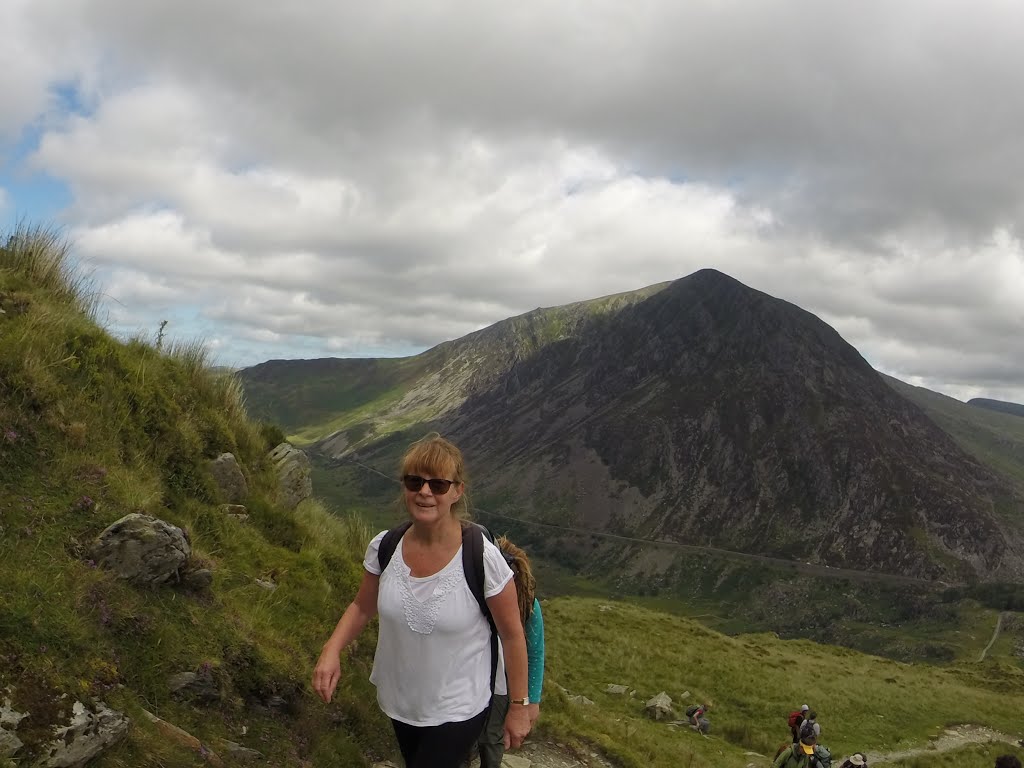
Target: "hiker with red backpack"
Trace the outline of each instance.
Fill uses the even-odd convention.
[[[517,749],[530,730],[526,644],[512,572],[496,546],[485,538],[480,527],[462,522],[468,511],[467,478],[461,451],[435,433],[413,444],[401,461],[402,501],[410,519],[404,526],[378,534],[368,545],[360,588],[325,645],[313,673],[313,688],[325,702],[330,702],[340,678],[340,653],[356,638],[374,615],[379,615],[378,641],[371,676],[381,710],[390,718],[407,768],[458,768],[482,730],[494,689],[498,636],[503,649],[510,706],[503,723],[503,745]],[[390,548],[388,558],[378,556]]]
[[[809,705],[805,704],[799,709],[790,713],[787,720],[792,736],[791,743],[795,743],[799,741],[799,729],[804,720],[806,715],[809,710]]]

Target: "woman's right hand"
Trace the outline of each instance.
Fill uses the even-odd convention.
[[[313,688],[319,696],[325,703],[329,703],[336,689],[340,676],[340,652],[328,648],[324,648],[314,670],[312,681]]]

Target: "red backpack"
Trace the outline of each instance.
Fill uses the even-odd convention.
[[[788,724],[791,729],[794,729],[801,725],[804,719],[803,712],[798,710],[791,713],[788,717]]]

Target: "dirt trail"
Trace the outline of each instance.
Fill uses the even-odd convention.
[[[865,753],[870,765],[889,763],[898,760],[950,751],[972,744],[1000,742],[1016,745],[1019,738],[983,726],[973,725],[956,725],[945,729],[939,736],[924,747],[886,753],[881,753],[870,751]]]
[[[563,744],[550,741],[527,742],[521,749],[506,754],[501,768],[618,768],[615,764],[609,761],[594,750],[587,750],[585,754],[578,754]],[[373,768],[399,768],[393,763],[386,761],[373,764]],[[469,768],[479,768],[479,759],[473,759]]]
[[[979,662],[983,662],[985,660],[986,656],[997,640],[999,636],[1004,620],[1007,616],[1007,612],[1003,612],[998,615],[997,623],[993,635],[988,644],[981,653],[979,658]]]

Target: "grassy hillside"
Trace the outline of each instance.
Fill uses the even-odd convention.
[[[538,308],[454,340],[446,341],[418,355],[404,358],[292,360],[273,360],[239,372],[252,413],[280,424],[299,443],[310,443],[341,431],[339,451],[391,435],[411,425],[419,425],[439,417],[538,350],[572,336],[591,317],[608,315],[666,288],[667,282],[636,290],[556,307]]]
[[[944,668],[907,664],[804,641],[782,641],[770,635],[723,636],[693,621],[617,602],[577,598],[550,600],[544,606],[546,627],[551,626],[545,715],[555,732],[580,734],[600,745],[608,755],[629,767],[713,766],[727,768],[767,764],[747,753],[771,754],[787,737],[785,714],[805,701],[818,711],[823,741],[838,756],[862,749],[875,754],[924,746],[948,724],[977,723],[1017,735],[1024,704],[1024,670],[1001,662],[955,665]],[[644,700],[663,690],[684,706],[699,699],[713,702],[711,738],[649,720],[642,713]],[[957,761],[946,763],[964,768],[991,768],[986,749],[973,748],[956,754]],[[625,685],[638,691],[635,697],[605,693],[607,684]],[[572,702],[570,695],[582,695],[595,702],[594,706]]]
[[[191,733],[215,750],[220,737],[260,750],[275,765],[360,766],[368,755],[391,753],[391,736],[376,708],[367,677],[372,641],[354,655],[337,704],[325,708],[309,693],[308,678],[323,641],[356,587],[367,530],[357,519],[338,519],[310,501],[293,514],[281,512],[271,501],[274,477],[264,458],[276,432],[247,419],[235,378],[211,372],[199,344],[174,344],[158,350],[139,338],[124,342],[111,337],[93,318],[93,288],[75,272],[59,239],[46,231],[19,231],[0,250],[0,551],[0,689],[8,690],[14,709],[32,714],[17,730],[26,747],[17,757],[31,759],[43,734],[73,700],[101,701],[128,714],[133,724],[128,739],[95,763],[99,766],[186,766],[206,764],[198,753],[168,741],[144,717],[143,708]],[[197,561],[215,572],[212,586],[197,593],[174,587],[145,590],[127,585],[89,560],[88,547],[100,530],[129,512],[144,512],[186,529]],[[206,461],[227,450],[235,454],[249,476],[248,521],[240,522],[221,514]],[[212,703],[177,700],[169,694],[168,677],[182,671],[200,671],[218,691]],[[277,582],[274,592],[255,584],[259,577]]]
[[[980,408],[1008,414],[1018,416],[1024,417],[1024,404],[1020,404],[1011,402],[981,398],[974,398],[968,401],[968,405]]]
[[[46,232],[21,232],[0,251],[0,642],[0,688],[15,710],[32,713],[16,730],[25,745],[18,763],[31,764],[43,736],[73,700],[102,701],[132,718],[128,738],[92,763],[97,768],[140,766],[171,768],[208,765],[224,738],[258,750],[275,766],[367,766],[375,757],[394,756],[393,736],[377,709],[368,677],[375,637],[372,627],[350,656],[336,702],[324,707],[310,692],[308,678],[319,647],[358,583],[361,556],[371,529],[356,516],[337,517],[314,501],[286,514],[273,503],[273,473],[264,456],[280,434],[247,418],[235,378],[210,369],[200,345],[155,347],[143,340],[117,341],[95,321],[92,287],[77,277],[59,240]],[[768,764],[748,751],[765,753],[782,741],[787,708],[808,699],[819,708],[829,742],[837,751],[923,744],[940,726],[967,721],[1012,731],[1024,706],[1024,672],[1000,659],[942,668],[906,665],[827,646],[763,636],[726,637],[688,619],[617,602],[563,598],[547,602],[548,672],[541,734],[566,744],[595,744],[621,766],[725,767]],[[196,562],[214,570],[213,585],[195,592],[179,586],[140,590],[92,563],[88,547],[99,531],[128,512],[145,512],[188,530]],[[645,695],[689,692],[716,702],[710,739],[645,719],[639,701],[602,693],[606,683],[625,683]],[[225,450],[236,454],[249,479],[248,521],[223,515],[206,463]],[[169,694],[168,677],[195,670],[211,684],[210,700],[180,699]],[[146,710],[198,737],[204,746],[196,750],[171,740],[146,719]],[[972,747],[957,765],[982,768],[990,753]],[[576,705],[568,694],[584,694],[596,705]],[[256,578],[277,584],[273,592],[256,583]],[[380,525],[393,513],[377,508]],[[879,702],[885,702],[886,719],[877,718]]]
[[[980,461],[1024,489],[1024,419],[1012,414],[970,405],[950,397],[919,387],[913,386],[894,378],[883,375],[883,379],[896,391],[916,404],[967,451]]]

